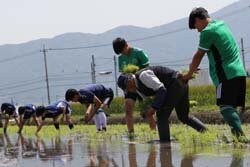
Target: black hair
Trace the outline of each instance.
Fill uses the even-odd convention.
[[[38,106],[36,109],[36,116],[38,117],[42,115],[46,110],[47,109],[43,106]]]
[[[74,97],[74,96],[79,94],[77,90],[75,89],[68,89],[65,94],[65,100],[67,101],[71,101]]]
[[[195,18],[203,19],[210,18],[210,17],[207,10],[206,9],[202,7],[197,7],[199,8],[194,8],[191,12],[189,16],[189,28],[191,29],[195,29]]]
[[[15,111],[16,109],[14,105],[9,103],[3,103],[1,106],[1,112],[6,111]]]
[[[117,55],[122,53],[123,50],[127,44],[126,40],[120,37],[119,37],[114,40],[113,41],[113,47],[114,51]]]
[[[25,111],[25,107],[24,106],[20,106],[18,109],[18,113],[19,115],[23,115]]]

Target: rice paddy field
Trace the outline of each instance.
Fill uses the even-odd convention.
[[[8,126],[8,132],[6,135],[0,128],[0,167],[99,167],[137,167],[156,167],[158,166],[167,167],[245,167],[250,166],[250,141],[240,142],[231,136],[230,128],[226,125],[224,125],[219,113],[218,108],[215,104],[215,88],[210,85],[205,86],[196,86],[190,87],[190,96],[191,114],[197,114],[198,118],[207,123],[208,128],[208,132],[202,134],[182,124],[171,124],[171,143],[160,143],[158,139],[158,135],[157,131],[153,131],[140,119],[140,113],[151,103],[152,99],[148,99],[142,103],[136,103],[134,115],[137,119],[135,127],[135,134],[132,136],[127,134],[127,128],[124,121],[124,97],[116,97],[107,111],[111,116],[108,119],[108,128],[106,132],[97,132],[94,125],[84,125],[80,119],[84,116],[85,106],[78,104],[72,104],[73,111],[72,115],[75,126],[73,130],[70,130],[67,125],[60,125],[60,131],[56,130],[53,125],[47,125],[43,127],[38,136],[34,135],[36,130],[35,126],[25,126],[22,135],[17,134],[18,128],[14,125]],[[242,125],[248,139],[250,139],[249,108],[242,118],[246,124]],[[246,105],[250,106],[250,81],[247,81]],[[215,124],[220,122],[220,125]]]
[[[184,125],[176,124],[171,124],[171,133],[172,139],[171,143],[159,143],[157,132],[149,129],[148,125],[144,124],[135,124],[135,136],[128,136],[125,125],[108,125],[108,132],[97,132],[94,125],[76,125],[73,130],[69,130],[68,126],[64,125],[60,126],[60,131],[57,131],[52,125],[44,126],[37,136],[35,134],[36,126],[25,126],[22,135],[17,134],[17,127],[13,125],[8,127],[8,133],[4,134],[0,130],[0,167],[17,167],[21,166],[30,167],[38,167],[42,166],[51,167],[72,166],[76,167],[81,166],[121,166],[125,167],[144,166],[152,167],[157,166],[163,166],[172,167],[176,166],[187,167],[205,167],[209,166],[213,167],[217,166],[222,167],[237,167],[250,166],[250,144],[239,142],[232,137],[228,126],[224,125],[208,125],[209,131],[203,134],[201,134]],[[250,139],[250,125],[243,125],[244,130],[247,134]]]

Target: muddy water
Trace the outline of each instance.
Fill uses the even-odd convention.
[[[180,149],[177,143],[167,144],[160,144],[156,142],[152,144],[141,142],[129,142],[125,137],[117,139],[115,138],[107,140],[88,140],[82,135],[71,135],[67,137],[59,137],[42,139],[37,137],[29,137],[18,135],[6,135],[0,134],[0,167],[45,167],[79,167],[96,166],[100,167],[115,166],[129,167],[142,166],[155,167],[153,166],[180,167],[241,167],[250,166],[250,152],[249,148],[237,150],[231,149],[226,151],[218,150],[212,153],[201,150],[195,153],[184,154]]]

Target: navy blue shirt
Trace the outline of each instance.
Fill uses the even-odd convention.
[[[63,100],[59,100],[61,101],[58,101],[49,105],[45,108],[46,111],[42,117],[42,120],[45,120],[45,118],[53,118],[58,116],[63,113],[63,110],[61,109],[65,108],[66,110],[66,114],[71,113],[72,111],[70,105],[67,101]]]
[[[59,100],[61,101],[58,101],[49,105],[46,107],[46,111],[50,112],[51,113],[61,112],[59,110],[60,108],[64,108],[66,109],[66,113],[71,113],[72,111],[72,110],[69,103],[68,102],[64,100]]]
[[[36,109],[36,106],[32,104],[28,104],[24,106],[25,108],[25,112],[23,113],[33,113],[31,114],[35,113]]]
[[[36,108],[36,106],[32,104],[28,104],[25,106],[27,110],[29,110],[33,112],[35,112]]]
[[[82,89],[79,90],[80,95],[82,96],[84,100],[80,101],[82,103],[93,103],[94,97],[95,96],[102,101],[106,98],[111,94],[112,90],[111,88],[107,88],[100,84],[90,84],[88,85],[87,85]]]
[[[16,108],[15,107],[15,106],[9,103],[3,103],[1,106],[1,112],[5,112],[3,111],[8,112],[14,112]]]

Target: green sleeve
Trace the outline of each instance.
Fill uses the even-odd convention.
[[[202,31],[200,34],[199,49],[206,51],[209,51],[211,46],[212,46],[213,42],[213,40],[214,34],[209,31]]]
[[[144,67],[148,65],[149,63],[148,55],[143,51],[141,50],[138,55],[138,58],[140,63],[140,67]]]

